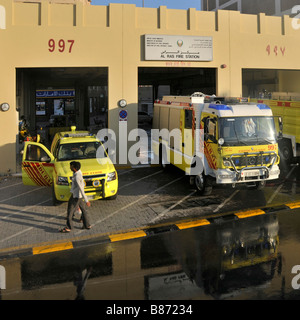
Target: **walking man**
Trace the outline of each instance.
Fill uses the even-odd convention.
[[[90,203],[84,191],[84,182],[81,170],[80,171],[81,166],[80,162],[76,161],[72,161],[70,164],[70,168],[73,173],[72,179],[71,196],[68,203],[67,218],[66,228],[60,229],[60,232],[66,233],[71,231],[73,227],[73,216],[78,205],[82,212],[83,228],[88,229],[92,229],[89,220],[89,216],[87,207],[90,207]]]

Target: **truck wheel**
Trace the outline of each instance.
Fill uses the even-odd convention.
[[[108,197],[104,198],[108,200],[113,200],[117,199],[117,197],[118,193],[115,194],[115,195]]]
[[[203,173],[196,176],[195,176],[194,180],[195,186],[197,190],[200,195],[207,195],[211,194],[212,190],[212,186],[208,185],[208,184],[205,178],[205,176]]]
[[[167,155],[165,150],[166,149],[161,146],[163,145],[160,145],[159,152],[159,163],[161,167],[165,170],[169,167],[169,164],[167,160]]]
[[[54,185],[52,188],[52,205],[55,206],[59,205],[60,203],[60,201],[56,199],[55,193],[54,190]]]
[[[279,144],[279,148],[281,160],[287,164],[289,164],[291,161],[293,157],[293,155],[291,143],[289,140],[285,139]]]

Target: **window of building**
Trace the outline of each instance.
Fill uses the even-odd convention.
[[[219,6],[221,6],[231,1],[227,0],[219,0]]]
[[[298,0],[281,0],[281,11],[286,11],[292,9],[295,5],[299,5],[300,3]]]
[[[276,13],[275,6],[275,1],[273,0],[263,0],[265,1],[257,0],[251,0],[253,1],[246,0],[242,0],[242,7],[241,12],[247,14],[256,14],[260,12],[264,13],[267,15],[273,15]]]

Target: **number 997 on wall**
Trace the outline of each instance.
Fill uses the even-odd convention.
[[[58,39],[60,40],[49,39],[48,42],[48,48],[49,52],[53,53],[54,52],[58,52],[62,53],[64,52],[71,53],[72,51],[75,40],[70,40]]]

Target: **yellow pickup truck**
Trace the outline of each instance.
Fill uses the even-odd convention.
[[[43,144],[32,142],[26,142],[24,148],[22,163],[22,176],[23,184],[27,185],[48,186],[52,188],[52,194],[53,204],[55,205],[62,201],[69,201],[70,195],[72,172],[70,169],[70,162],[74,160],[81,162],[81,169],[85,183],[85,192],[89,200],[95,200],[103,198],[116,198],[118,190],[118,176],[114,165],[107,155],[103,145],[95,135],[91,134],[87,131],[76,131],[76,127],[71,127],[71,131],[60,132],[56,133],[51,145],[50,152]],[[103,148],[99,153],[98,148]]]

